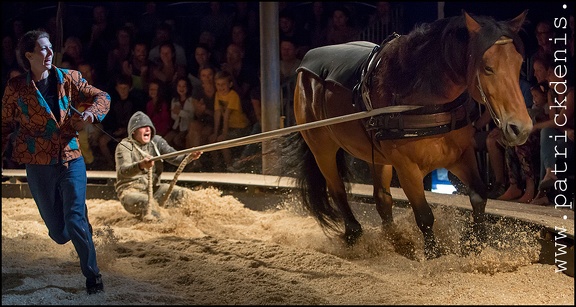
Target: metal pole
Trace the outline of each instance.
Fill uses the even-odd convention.
[[[386,107],[345,115],[293,126],[289,127],[247,136],[199,146],[186,149],[158,156],[153,157],[149,160],[154,161],[169,158],[197,151],[205,152],[223,149],[260,142],[271,139],[294,132],[330,125],[351,121],[386,113],[395,113],[417,109],[423,106],[402,106],[394,106]]]
[[[279,40],[279,14],[278,2],[260,2],[260,47],[261,103],[261,122],[262,132],[270,131],[280,128],[280,111],[283,106],[281,99]],[[275,151],[274,146],[268,142],[262,142],[262,152],[266,152],[271,154],[262,155],[262,174],[270,174],[272,169],[277,163],[280,154]]]

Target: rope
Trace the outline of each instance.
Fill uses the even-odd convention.
[[[152,167],[148,169],[148,204],[146,209],[146,213],[144,217],[147,219],[153,219],[154,217],[152,212],[156,210],[158,205],[155,199],[154,200],[153,189],[153,171],[154,167]]]
[[[187,164],[188,164],[189,160],[192,155],[193,151],[192,153],[187,154],[180,164],[176,171],[168,189],[161,200],[159,204],[162,208],[168,199],[179,176],[182,172]]]

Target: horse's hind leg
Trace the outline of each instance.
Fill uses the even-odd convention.
[[[370,165],[373,175],[373,195],[376,205],[376,209],[382,220],[383,227],[387,227],[391,225],[393,221],[392,209],[393,201],[392,196],[390,193],[390,189],[392,177],[392,165]]]
[[[478,170],[474,148],[470,146],[463,154],[457,163],[448,168],[448,170],[458,177],[467,187],[470,202],[472,206],[473,226],[473,233],[477,240],[477,243],[482,243],[486,241],[485,210],[487,199],[487,195],[486,186],[481,177]],[[473,248],[477,248],[479,246],[472,246]]]
[[[427,260],[428,259],[436,258],[440,256],[440,252],[438,248],[433,230],[434,216],[432,211],[425,197],[423,179],[424,175],[417,165],[411,163],[400,167],[396,167],[396,169],[401,186],[405,193],[410,203],[414,213],[417,225],[423,234],[424,240],[424,254]]]

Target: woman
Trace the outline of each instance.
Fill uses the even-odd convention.
[[[13,138],[13,150],[12,159],[25,165],[29,188],[52,239],[60,245],[72,241],[78,255],[82,272],[86,279],[86,286],[88,294],[103,292],[103,283],[97,263],[95,247],[92,238],[92,231],[87,217],[86,196],[87,177],[85,163],[79,146],[78,131],[83,129],[85,124],[102,121],[109,109],[110,97],[107,93],[88,84],[77,70],[62,70],[52,65],[52,61],[54,54],[48,33],[34,30],[24,34],[19,43],[19,56],[27,73],[9,80],[2,101],[2,148],[5,149],[9,139]],[[74,111],[83,106],[86,110],[82,113]]]

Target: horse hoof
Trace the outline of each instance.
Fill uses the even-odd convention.
[[[358,240],[362,235],[363,232],[362,229],[358,229],[360,230],[351,231],[347,231],[343,236],[344,241],[346,242],[348,246],[351,246],[355,245]]]
[[[435,259],[440,257],[441,255],[441,253],[438,247],[432,247],[428,248],[425,248],[424,253],[426,261],[427,260]]]
[[[424,255],[427,261],[428,260],[429,260],[437,258],[441,256],[441,253],[435,240],[425,240],[424,249]]]

